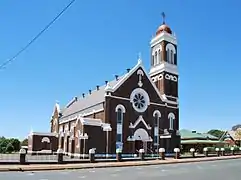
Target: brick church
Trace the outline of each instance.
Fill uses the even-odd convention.
[[[107,82],[102,86],[97,86],[95,90],[91,90],[86,94],[82,94],[82,96],[73,98],[66,106],[60,107],[58,103],[55,104],[51,120],[51,133],[43,133],[31,132],[29,136],[29,151],[37,152],[45,150],[56,151],[59,147],[66,153],[77,154],[88,153],[88,149],[95,148],[97,154],[114,154],[118,148],[124,153],[135,153],[142,148],[148,153],[152,153],[157,152],[160,147],[166,148],[166,152],[172,153],[173,149],[180,146],[179,123],[178,81],[177,54],[177,40],[170,27],[164,22],[160,25],[150,43],[151,52],[150,57],[151,68],[148,72],[144,67],[140,57],[137,63],[132,69],[127,69],[127,73],[121,76],[116,76],[114,80]]]

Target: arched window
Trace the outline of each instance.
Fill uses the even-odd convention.
[[[117,124],[122,124],[122,119],[123,121],[122,116],[123,116],[122,111],[120,108],[118,108],[117,113]]]
[[[169,113],[168,115],[169,123],[169,128],[170,130],[174,130],[174,126],[175,116],[173,113]]]
[[[154,119],[154,144],[158,144],[158,140],[159,138],[158,139],[159,133],[159,121],[158,123],[159,119],[158,115],[156,112]]]
[[[167,62],[170,63],[170,52],[169,54],[170,50],[168,48],[167,50],[166,57],[167,55],[166,59],[167,57]]]
[[[161,63],[162,58],[161,54],[161,50],[159,48],[158,53],[158,64]]]
[[[170,43],[169,42],[166,46],[166,59],[168,63],[173,64],[174,64],[175,54],[176,54],[176,50],[174,45]]]
[[[161,113],[157,110],[156,109],[153,113],[154,121],[154,145],[157,147],[155,148],[158,153],[159,141],[159,132],[160,124],[159,120],[160,122]]]
[[[173,50],[170,50],[170,63],[173,64],[174,64],[174,55]]]
[[[174,122],[173,123],[174,119],[171,117],[169,121],[170,121],[170,129],[173,130],[173,128],[174,124],[173,126]]]
[[[157,65],[157,51],[155,51],[155,55],[154,62],[155,60],[154,65]]]
[[[117,144],[122,143],[123,143],[123,135],[122,137],[123,131],[123,120],[125,111],[125,107],[124,106],[119,104],[120,105],[117,105],[115,112],[116,110],[116,123],[117,127],[115,128],[117,128],[116,141]]]

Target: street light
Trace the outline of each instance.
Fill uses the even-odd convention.
[[[106,158],[108,156],[108,152],[109,146],[108,148],[109,144],[109,133],[108,132],[112,131],[112,127],[111,129],[110,124],[107,124],[103,125],[103,131],[107,132],[106,133],[106,143],[107,141],[106,146]]]
[[[85,150],[85,140],[89,139],[88,138],[88,137],[87,133],[83,133],[85,134],[81,133],[79,137],[79,138],[84,140],[83,151],[83,158],[84,160]]]

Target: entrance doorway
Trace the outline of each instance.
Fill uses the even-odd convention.
[[[42,142],[42,150],[48,150],[48,143],[46,142]]]
[[[141,140],[136,140],[135,143],[135,151],[138,152],[139,152],[139,150],[143,148],[143,141]]]
[[[75,140],[71,140],[71,153],[74,154],[75,152]]]
[[[135,145],[135,151],[139,151],[140,149],[144,149],[145,151],[146,153],[148,149],[147,144],[149,142],[151,142],[151,138],[149,137],[148,133],[145,129],[141,128],[137,129],[134,133]]]

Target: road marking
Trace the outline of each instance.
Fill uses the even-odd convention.
[[[176,165],[172,165],[173,168],[179,167]]]
[[[32,173],[29,173],[26,175],[30,176],[34,175],[33,171]]]
[[[83,179],[87,177],[85,176],[79,176],[79,178]]]

